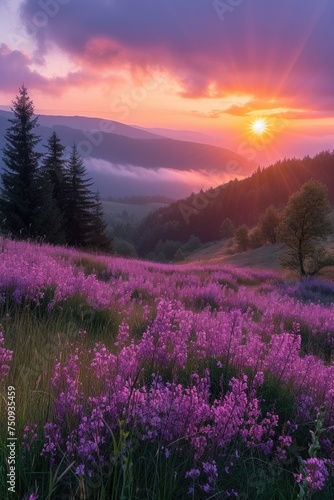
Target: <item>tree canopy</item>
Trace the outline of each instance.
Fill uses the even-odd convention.
[[[245,251],[248,249],[249,243],[249,233],[248,228],[246,224],[243,224],[237,228],[235,232],[235,239],[238,246],[241,251]]]
[[[277,209],[272,205],[270,205],[261,216],[259,220],[258,227],[261,233],[263,242],[266,243],[272,244],[276,243],[277,239],[277,230],[280,220],[280,215]]]
[[[326,186],[320,182],[315,180],[311,180],[304,184],[301,189],[291,196],[285,209],[279,226],[278,233],[280,241],[284,242],[287,248],[287,252],[282,259],[282,264],[286,267],[298,272],[301,276],[316,274],[323,266],[325,262],[325,251],[321,244],[333,231],[333,227],[329,216],[331,211],[331,207],[328,200]]]

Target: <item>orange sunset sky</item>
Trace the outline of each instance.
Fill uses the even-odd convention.
[[[27,86],[38,114],[95,116],[142,127],[157,127],[202,132],[212,144],[229,148],[262,165],[286,156],[302,156],[333,148],[334,130],[334,57],[334,31],[332,27],[334,4],[333,0],[285,0],[270,2],[266,0],[96,0],[23,0],[15,2],[0,0],[0,108],[8,110],[22,82]],[[264,127],[256,133],[252,124],[258,118],[264,120]]]

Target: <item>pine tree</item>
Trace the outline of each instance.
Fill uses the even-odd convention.
[[[38,227],[36,227],[36,217],[40,209],[37,193],[38,187],[36,180],[38,165],[41,154],[35,150],[41,138],[33,131],[38,125],[38,117],[34,117],[34,105],[28,95],[27,88],[23,85],[19,90],[19,94],[13,102],[12,110],[14,117],[9,120],[11,124],[4,136],[7,142],[3,150],[3,160],[5,167],[1,176],[2,182],[0,205],[0,212],[4,228],[16,236],[38,236]]]
[[[34,216],[34,222],[36,234],[48,243],[59,244],[65,244],[65,234],[63,226],[64,220],[60,211],[57,205],[57,201],[54,197],[53,189],[53,185],[48,177],[42,174],[44,173],[39,170],[36,180],[36,208]]]
[[[66,241],[69,245],[78,246],[88,246],[91,242],[93,218],[92,213],[95,206],[94,196],[90,190],[92,184],[91,179],[86,178],[86,169],[83,161],[78,153],[75,143],[72,148],[70,157],[68,161],[66,175],[66,182],[65,219],[65,227]]]
[[[106,231],[107,225],[104,220],[103,209],[100,196],[99,191],[97,191],[95,197],[95,205],[92,212],[92,220],[91,245],[96,248],[105,252],[112,253],[112,243],[111,239],[107,236]]]
[[[180,262],[185,260],[185,256],[181,248],[178,248],[178,249],[175,254],[173,260],[173,262]]]
[[[52,211],[52,227],[50,224],[50,229],[53,229],[52,233],[47,240],[54,243],[62,244],[65,243],[65,230],[64,226],[65,222],[66,191],[67,191],[66,176],[66,163],[63,157],[65,146],[63,146],[55,130],[49,138],[45,147],[47,151],[43,159],[40,178],[43,193],[45,194],[46,200]]]
[[[47,151],[43,161],[43,172],[49,179],[53,187],[53,196],[57,203],[59,210],[63,212],[65,203],[66,183],[66,163],[63,157],[65,148],[61,143],[60,139],[55,131],[54,131],[49,138],[46,146],[45,147]]]
[[[235,231],[234,226],[232,222],[229,218],[226,218],[222,223],[220,228],[219,233],[220,238],[229,238],[233,236]]]

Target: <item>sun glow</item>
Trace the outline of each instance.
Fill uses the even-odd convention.
[[[257,135],[261,135],[267,131],[268,126],[267,122],[265,118],[258,118],[254,120],[251,125],[252,132]]]

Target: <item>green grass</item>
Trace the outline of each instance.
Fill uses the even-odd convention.
[[[108,281],[109,277],[107,264],[89,257],[78,257],[73,260],[74,265],[80,268],[78,269],[83,271],[86,276],[90,275],[94,275],[100,280],[104,281]]]
[[[6,307],[2,309],[0,321],[5,334],[6,347],[14,351],[7,383],[16,388],[16,433],[19,444],[24,432],[24,426],[31,423],[37,423],[40,430],[53,419],[53,392],[50,382],[53,375],[56,360],[65,361],[75,345],[86,353],[86,364],[90,363],[88,351],[99,340],[111,346],[122,318],[113,310],[93,310],[81,296],[76,296],[48,311],[43,307],[27,303],[17,306],[7,303]],[[16,476],[16,491],[35,490],[35,481],[39,484],[39,498],[44,499],[66,498],[66,489],[70,492],[77,487],[78,479],[71,469],[66,471],[70,464],[65,457],[58,469],[51,472],[40,454],[42,447],[42,436],[40,435],[34,446],[34,452],[30,460],[22,461],[22,449],[18,444],[16,450],[17,467]],[[7,430],[5,420],[1,417],[0,424],[0,498],[6,500],[7,495],[5,459]],[[92,382],[84,365],[80,375],[86,395],[90,393]],[[1,388],[0,415],[5,414],[6,386]],[[13,495],[9,498],[20,498],[22,497]],[[97,387],[100,381],[96,381]],[[63,473],[62,479],[58,480]]]
[[[39,306],[27,302],[18,306],[9,301],[2,310],[0,320],[5,336],[5,347],[14,351],[8,382],[16,387],[17,423],[18,444],[22,437],[26,423],[38,423],[39,435],[29,456],[22,461],[22,448],[17,445],[17,490],[20,494],[11,498],[20,499],[25,492],[38,490],[39,498],[44,500],[73,499],[117,500],[122,499],[182,500],[186,498],[201,500],[209,497],[195,484],[194,495],[187,495],[192,482],[185,479],[185,474],[194,464],[193,452],[187,442],[181,439],[171,444],[166,451],[158,438],[154,443],[142,441],[135,431],[121,422],[105,450],[106,456],[114,456],[114,461],[101,469],[97,465],[92,478],[75,475],[69,459],[65,455],[57,468],[51,470],[41,455],[43,440],[41,430],[46,422],[52,421],[54,394],[50,381],[53,375],[56,359],[64,363],[75,347],[83,353],[79,377],[84,395],[99,394],[102,388],[100,379],[91,380],[88,368],[91,356],[88,351],[99,341],[112,351],[119,326],[124,317],[114,309],[98,310],[88,305],[83,296],[77,295],[57,305],[50,311],[46,304],[53,298],[54,288],[49,288]],[[313,423],[307,422],[298,428],[288,461],[279,464],[271,455],[267,457],[254,448],[250,449],[240,442],[233,442],[217,456],[217,462],[220,472],[229,466],[231,471],[221,474],[212,491],[211,498],[224,499],[225,490],[238,484],[239,498],[246,500],[293,500],[297,498],[298,489],[293,480],[292,470],[296,470],[298,454],[307,459],[307,447]],[[152,368],[166,380],[189,384],[191,375],[195,372],[202,376],[209,370],[211,403],[229,391],[229,380],[245,373],[252,380],[252,371],[236,365],[229,358],[221,359],[221,366],[216,359],[201,360],[190,357],[184,370],[176,369],[172,364],[163,370],[156,365],[139,372],[137,381],[149,383]],[[292,417],[296,404],[293,388],[267,373],[264,384],[258,391],[263,415],[268,411],[278,413],[281,425]],[[153,297],[138,288],[133,293],[134,308],[126,319],[130,328],[130,337],[136,341],[141,337],[156,313]],[[0,499],[7,499],[5,458],[7,428],[2,417],[0,423]],[[105,272],[104,266],[92,258],[82,258],[75,263],[87,274]],[[313,500],[333,500],[333,481],[318,495],[313,495]],[[199,310],[208,305],[215,308],[209,301],[203,304],[202,299],[193,306]],[[142,302],[150,306],[150,316],[144,319]],[[72,423],[64,421],[63,433],[69,432]],[[213,459],[214,450],[197,462]],[[0,401],[0,415],[5,413],[4,397]],[[1,387],[4,396],[7,388]],[[241,456],[235,460],[236,451]]]
[[[218,282],[218,284],[222,286],[223,288],[226,287],[226,288],[231,289],[236,292],[238,291],[238,285],[231,280],[225,279],[219,279]]]
[[[333,348],[330,335],[328,332],[315,332],[303,321],[299,321],[299,333],[301,337],[301,352],[306,355],[313,355],[321,359],[326,363],[330,364],[333,356]],[[290,317],[284,318],[279,317],[274,320],[278,324],[283,318],[284,327],[285,331],[294,333],[294,327],[295,319]]]
[[[193,252],[188,259],[193,262],[200,262],[208,264],[216,264],[229,263],[238,266],[243,267],[266,268],[274,270],[281,270],[280,260],[279,259],[282,252],[281,245],[278,244],[265,246],[239,253],[232,253],[233,251],[228,245],[228,241],[221,241],[203,245],[201,248]]]
[[[132,300],[139,301],[149,302],[152,303],[154,299],[153,295],[144,289],[138,288],[137,288],[132,291],[130,299]]]

